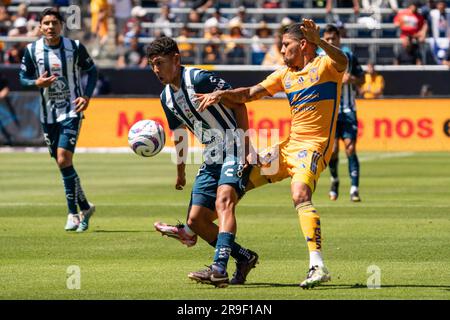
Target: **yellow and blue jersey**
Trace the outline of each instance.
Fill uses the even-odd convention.
[[[327,56],[317,56],[301,70],[287,67],[282,68],[269,75],[265,80],[260,83],[271,95],[281,91],[285,92],[289,101],[292,116],[290,138],[289,136],[290,144],[296,144],[306,147],[310,146],[322,154],[327,163],[331,155],[337,118],[339,111],[339,107],[341,94],[342,80],[344,72],[338,72],[332,64],[332,60]]]

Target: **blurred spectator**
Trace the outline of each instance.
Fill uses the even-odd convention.
[[[433,95],[432,88],[433,87],[429,84],[423,84],[420,91],[420,96],[423,97],[429,97]]]
[[[270,48],[266,54],[262,63],[262,65],[267,66],[282,66],[285,64],[283,58],[283,56],[280,51],[281,51],[282,43],[282,37],[281,33],[277,33],[275,36],[275,42]]]
[[[370,18],[374,19],[374,23],[377,24],[383,22],[382,20],[382,16],[380,12],[380,9],[388,8],[389,7],[396,13],[398,12],[398,8],[399,8],[397,0],[362,0],[362,8],[369,11],[371,14]]]
[[[419,51],[419,47],[417,39],[410,37],[412,36],[408,36],[402,39],[402,44],[401,48],[394,61],[394,65],[422,65],[422,59]]]
[[[107,0],[91,0],[90,4],[91,16],[91,33],[95,36],[96,40],[96,47],[92,51],[92,55],[94,58],[99,56],[102,53],[104,45],[105,45],[108,39],[108,22],[109,6]]]
[[[263,4],[263,8],[268,9],[272,9],[281,8],[281,4],[279,0],[265,0]]]
[[[192,31],[185,25],[180,29],[180,34],[176,40],[179,48],[182,61],[182,63],[192,64],[194,63],[195,53],[195,47],[192,43],[187,43],[186,40],[192,37]]]
[[[25,50],[25,45],[20,43],[14,43],[11,48],[6,51],[5,55],[5,59],[4,63],[7,64],[20,64]]]
[[[252,45],[252,64],[260,65],[264,59],[265,54],[269,51],[270,45],[264,44],[259,40],[264,39],[268,39],[272,38],[272,30],[268,28],[266,21],[261,21],[258,27],[255,32],[255,34],[252,39],[253,40]]]
[[[226,41],[225,53],[227,57],[227,62],[230,64],[245,64],[245,48],[243,44],[236,43],[234,40],[239,39],[243,39],[244,37],[241,24],[242,23],[236,22],[229,24],[230,32],[229,30],[229,35],[225,37]]]
[[[429,23],[429,15],[430,11],[436,8],[436,4],[435,0],[427,0],[424,2],[426,3],[421,6],[419,11],[422,16],[424,17],[425,21],[428,21]],[[430,28],[431,28],[430,24],[429,27]]]
[[[350,22],[356,22],[356,20],[358,16],[360,11],[360,7],[359,2],[358,0],[327,0],[326,3],[326,11],[327,15],[326,19],[328,23],[335,23],[339,21]],[[334,15],[333,15],[332,11],[333,7],[340,8],[353,8],[354,14],[355,15],[346,16],[348,18],[344,19],[342,18],[345,16]]]
[[[57,8],[62,7],[69,6],[71,5],[70,0],[52,0],[53,7]]]
[[[198,12],[198,13],[203,14],[207,9],[212,7],[214,4],[214,0],[194,0],[192,4],[192,8]]]
[[[114,12],[115,30],[115,40],[116,46],[120,44],[120,35],[124,34],[126,27],[127,21],[131,18],[132,0],[108,0],[108,2]]]
[[[204,47],[203,54],[203,62],[206,64],[217,64],[222,62],[222,57],[220,47],[220,43],[224,38],[218,24],[217,24],[209,27],[210,28],[205,28],[204,38],[209,40],[209,43]]]
[[[279,0],[265,0],[262,6],[265,9],[274,9],[281,8],[281,4]],[[269,14],[264,14],[263,16],[263,20],[268,22],[271,23],[275,23],[277,20],[277,15]]]
[[[116,65],[120,68],[129,67],[134,67],[145,68],[147,65],[147,61],[145,52],[143,46],[139,44],[138,37],[134,37],[130,40],[130,44],[129,48],[122,52],[119,57]]]
[[[199,12],[194,9],[191,9],[189,12],[188,17],[186,22],[189,23],[201,23],[201,16]],[[200,34],[199,29],[192,29],[191,32],[191,36],[194,37],[200,37]]]
[[[141,24],[139,20],[133,21],[130,30],[124,34],[123,39],[123,44],[125,48],[129,48],[131,45],[132,39],[135,38],[148,37],[148,33],[147,35],[142,28]]]
[[[384,89],[385,86],[384,77],[376,72],[374,64],[372,62],[368,62],[367,67],[367,71],[365,74],[365,81],[360,88],[360,94],[363,98],[367,99],[371,99],[382,98]]]
[[[5,6],[0,6],[0,35],[4,36],[7,35],[12,23],[11,22],[11,18]]]
[[[205,21],[205,26],[208,26],[218,24],[226,24],[230,21],[228,19],[222,16],[220,8],[216,7],[215,7],[213,12],[212,17],[211,17]]]
[[[436,5],[436,9],[431,10],[429,14],[430,31],[430,45],[432,53],[436,63],[441,64],[444,59],[445,59],[447,50],[449,49],[450,27],[450,11],[448,14],[446,11],[447,3],[443,0],[439,0]]]
[[[154,36],[157,37],[164,36],[171,37],[173,36],[173,32],[171,26],[170,28],[170,23],[176,22],[175,21],[175,17],[170,11],[170,7],[167,5],[165,5],[161,7],[161,12],[159,16],[155,21],[160,27],[161,28],[155,28],[154,31]]]
[[[254,23],[256,22],[255,18],[249,15],[247,15],[246,8],[243,6],[239,6],[238,9],[237,15],[233,17],[230,21],[230,23],[240,22],[241,24],[246,23]]]
[[[420,42],[424,42],[426,36],[427,30],[427,26],[422,15],[417,11],[421,3],[415,0],[410,1],[408,8],[401,10],[397,14],[394,19],[394,24],[400,28],[400,37],[404,38],[409,36],[416,39]]]
[[[12,27],[7,34],[10,36],[27,36],[29,32],[33,30],[33,29],[37,23],[37,18],[36,14],[30,14],[26,4],[23,3],[18,6],[18,10],[16,14],[11,17],[12,23]]]

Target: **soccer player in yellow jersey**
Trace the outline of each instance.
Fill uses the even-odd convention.
[[[250,179],[253,184],[250,188],[259,186],[265,183],[278,181],[291,176],[291,190],[293,202],[298,214],[300,225],[306,240],[310,254],[310,268],[306,279],[299,285],[304,288],[309,288],[330,280],[330,276],[324,264],[321,252],[322,244],[320,218],[311,201],[320,174],[326,167],[330,159],[335,136],[335,129],[339,107],[342,79],[348,63],[346,55],[338,48],[320,39],[320,29],[312,20],[304,19],[302,23],[293,24],[284,31],[281,51],[286,65],[270,75],[263,81],[255,86],[230,90],[221,90],[206,94],[198,94],[199,106],[198,111],[202,110],[224,99],[238,103],[243,103],[269,96],[281,91],[285,92],[290,104],[292,119],[290,138],[279,145],[278,156],[280,167],[278,173],[273,176],[262,176],[259,170],[253,170]],[[316,52],[317,46],[325,50],[326,56],[317,56]]]

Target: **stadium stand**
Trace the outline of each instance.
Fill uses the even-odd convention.
[[[25,44],[38,36],[38,14],[43,8],[57,5],[62,12],[74,13],[72,5],[81,7],[81,19],[78,28],[65,28],[71,37],[78,37],[86,43],[100,66],[115,67],[119,58],[123,63],[123,53],[130,49],[130,40],[137,38],[139,45],[137,51],[142,52],[143,48],[156,37],[166,35],[175,37],[186,50],[183,54],[187,64],[227,64],[258,65],[262,63],[264,55],[274,43],[275,36],[280,30],[283,23],[299,21],[303,18],[314,18],[322,29],[329,22],[336,23],[346,32],[342,42],[355,52],[363,64],[370,60],[379,65],[393,65],[401,50],[400,29],[394,23],[394,17],[411,3],[407,1],[361,1],[357,11],[353,5],[339,1],[292,0],[250,1],[245,0],[215,1],[178,1],[174,0],[144,1],[130,1],[125,10],[131,12],[121,12],[122,8],[115,8],[116,1],[110,0],[107,12],[108,38],[103,50],[99,52],[99,40],[91,30],[92,14],[92,3],[106,2],[101,0],[80,0],[76,1],[62,0],[30,0],[25,3],[14,0],[7,6],[0,6],[0,64],[14,64],[19,62]],[[443,63],[442,59],[436,59],[435,49],[437,41],[433,35],[433,28],[429,28],[428,36],[420,49],[421,60],[426,65]],[[430,27],[439,16],[427,2],[419,9]],[[440,47],[448,48],[448,38],[439,41]],[[448,20],[450,16],[450,9],[444,8],[445,13],[440,16]],[[268,36],[259,36],[263,24]],[[444,58],[447,53],[440,50],[439,55]],[[213,28],[213,36],[209,31]]]

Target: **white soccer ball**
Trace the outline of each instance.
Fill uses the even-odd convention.
[[[152,120],[142,120],[135,123],[130,129],[128,135],[128,142],[131,149],[138,155],[145,157],[151,157],[157,155],[163,148],[165,144],[165,133],[163,127],[158,123]]]

